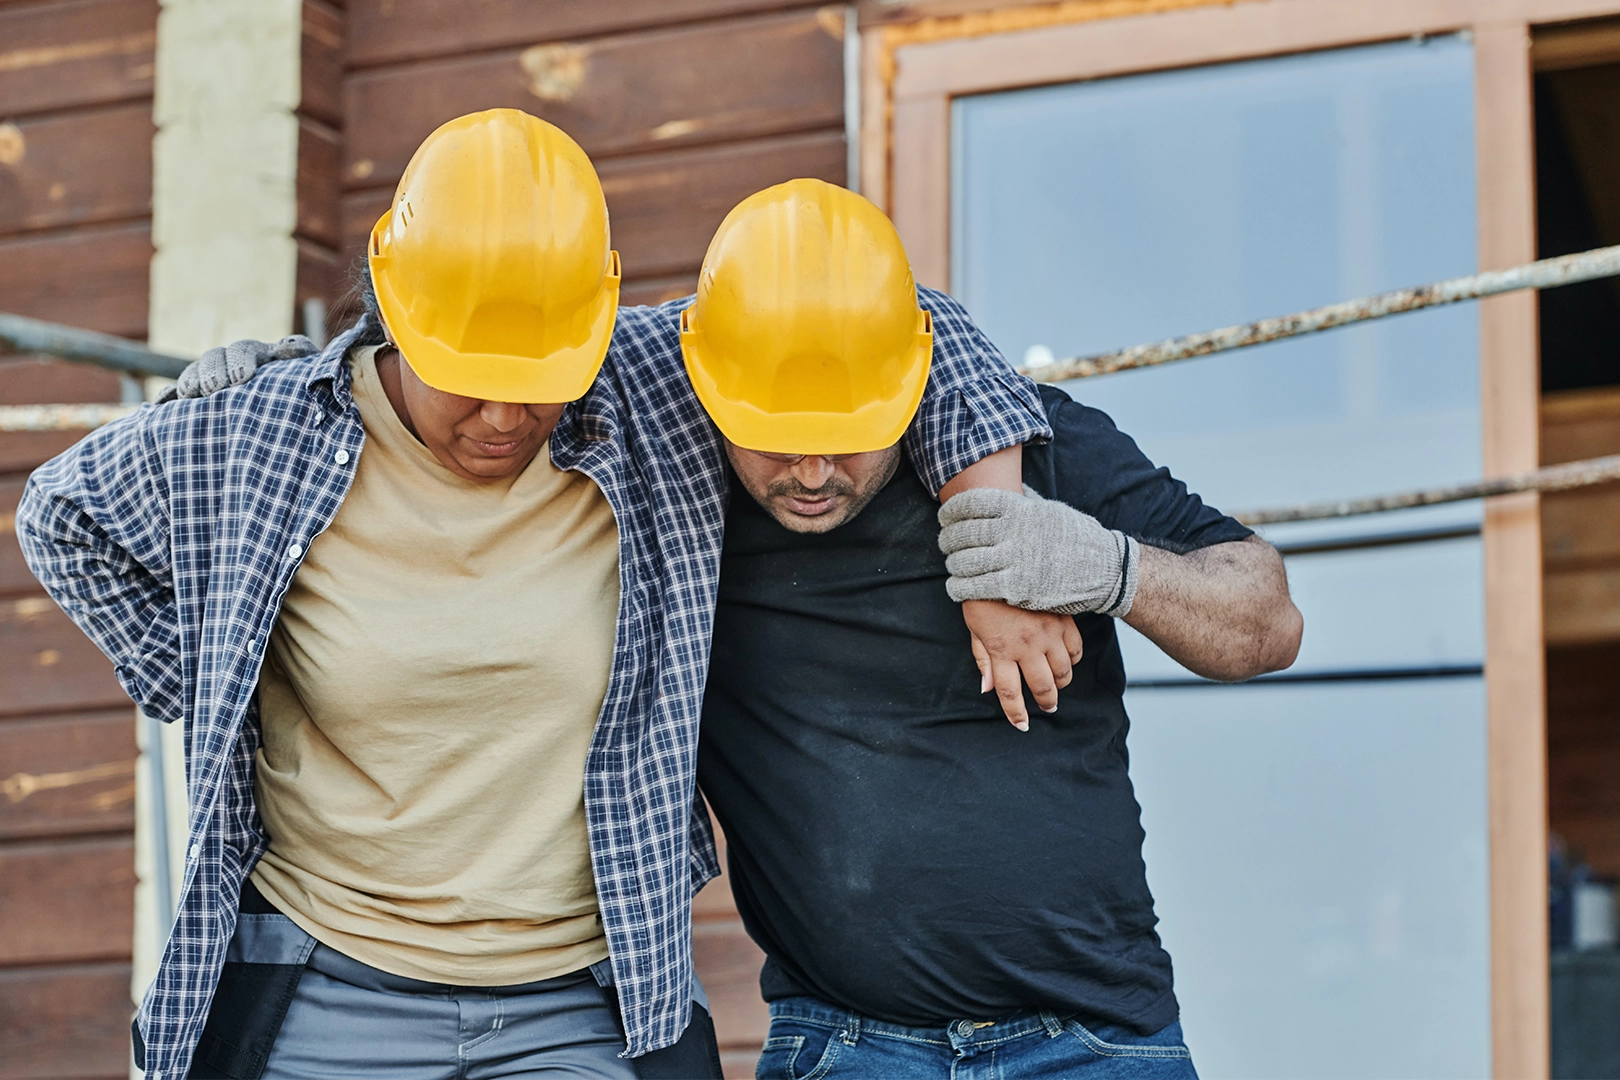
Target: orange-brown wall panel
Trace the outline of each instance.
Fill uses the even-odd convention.
[[[19,119],[13,126],[7,151],[0,159],[0,235],[151,216],[151,143],[154,132],[149,101],[103,108]]]
[[[0,117],[151,97],[153,85],[157,0],[83,0],[79,2],[41,3],[0,9]]]
[[[117,962],[86,965],[0,970],[0,1080],[67,1080],[71,1078],[124,1078],[129,1076],[130,1034],[130,964]]]
[[[349,61],[356,66],[370,66],[482,50],[583,37],[791,7],[802,0],[494,0],[351,0],[347,7],[350,29]]]
[[[132,832],[134,825],[134,770],[137,753],[133,713],[128,707],[106,711],[0,722],[0,834],[0,840],[36,839],[77,834]]]
[[[133,837],[126,836],[53,843],[8,845],[0,849],[0,966],[129,959],[133,932],[132,896],[135,884]]]
[[[554,44],[353,74],[347,84],[345,179],[350,187],[392,187],[421,140],[441,123],[468,112],[497,107],[522,108],[562,127],[594,157],[840,126],[843,106],[841,23],[809,10],[637,33],[575,44]]]
[[[0,696],[0,716],[27,716],[72,710],[127,707],[131,704],[113,675],[111,664],[53,602],[42,594],[0,599],[0,672],[5,672],[5,687]]]

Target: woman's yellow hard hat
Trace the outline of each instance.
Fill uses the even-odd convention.
[[[681,344],[686,367],[697,396],[723,434],[738,446],[759,451],[806,454],[851,454],[884,449],[900,440],[917,408],[927,382],[932,348],[931,318],[919,306],[909,261],[891,221],[870,202],[854,193],[818,180],[798,179],[760,191],[733,208],[714,236],[702,267],[695,303],[682,314]]]
[[[461,116],[436,129],[417,149],[397,187],[393,205],[372,230],[368,255],[379,306],[395,342],[416,374],[433,388],[476,399],[523,403],[555,403],[576,400],[590,387],[605,357],[615,321],[621,275],[617,253],[611,250],[607,207],[599,179],[583,150],[557,127],[516,109],[497,109]]]

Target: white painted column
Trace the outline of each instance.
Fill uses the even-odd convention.
[[[156,252],[151,264],[149,342],[156,350],[194,356],[210,347],[246,337],[273,340],[292,331],[296,267],[296,189],[302,0],[162,0],[157,33],[153,162],[153,239]],[[161,744],[161,762],[144,756],[138,771],[136,930],[132,990],[138,1001],[153,976],[172,913],[159,910],[162,895],[179,899],[188,840],[184,766],[180,725],[153,725],[138,717],[144,751],[153,740]],[[153,853],[167,847],[167,875]],[[156,835],[166,817],[166,836]]]

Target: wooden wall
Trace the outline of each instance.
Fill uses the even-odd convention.
[[[1620,877],[1620,719],[1620,483],[1545,495],[1542,500],[1548,652],[1548,780],[1550,825],[1601,873]],[[1542,461],[1547,464],[1620,453],[1620,387],[1549,393],[1543,397]]]
[[[28,471],[73,441],[73,435],[0,435],[0,1077],[127,1077],[133,896],[133,709],[113,678],[110,665],[42,593],[23,564],[15,538],[14,513]],[[56,0],[30,3],[0,2],[0,309],[142,339],[147,323],[151,188],[151,101],[157,0]],[[120,379],[99,369],[30,357],[0,356],[0,404],[119,400]]]
[[[518,107],[564,127],[596,162],[609,202],[613,240],[623,259],[625,303],[654,302],[691,292],[709,238],[730,207],[759,188],[801,175],[844,181],[842,8],[769,0],[348,0],[344,11],[308,0],[305,25],[339,23],[346,42],[340,115],[317,117],[341,145],[301,155],[300,192],[318,190],[322,207],[338,202],[337,219],[300,212],[300,235],[336,253],[337,295],[415,148],[437,125],[471,110]],[[311,147],[316,134],[305,120]]]

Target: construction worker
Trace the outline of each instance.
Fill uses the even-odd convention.
[[[746,929],[767,955],[760,982],[773,1014],[758,1077],[1194,1077],[1142,861],[1143,833],[1127,767],[1125,677],[1114,622],[1122,618],[1196,673],[1227,681],[1246,678],[1292,664],[1303,627],[1276,551],[1156,467],[1104,416],[1051,387],[1039,388],[1055,436],[1022,452],[1023,492],[976,487],[940,505],[896,445],[911,416],[900,406],[862,409],[884,387],[914,379],[924,347],[911,331],[921,316],[894,228],[865,199],[814,181],[797,181],[756,195],[734,209],[710,245],[695,301],[684,312],[685,359],[697,394],[722,434],[733,474],[698,765],[701,788],[726,834],[731,885]],[[959,600],[980,638],[991,631],[976,613],[990,601],[1010,601],[1083,636],[1083,650],[1054,649],[1061,687],[1025,734],[1003,725],[955,610]]]
[[[727,494],[724,452],[682,369],[677,308],[616,310],[620,275],[599,180],[585,154],[560,130],[515,110],[491,110],[448,122],[418,148],[367,248],[376,307],[323,351],[257,368],[272,352],[246,342],[213,356],[186,380],[186,394],[98,430],[32,475],[17,514],[17,532],[32,572],[114,663],[120,682],[146,713],[185,723],[191,828],[175,925],[134,1025],[136,1062],[149,1077],[719,1076],[715,1043],[691,961],[690,897],[718,870],[706,815],[695,793],[695,756]],[[1014,377],[956,306],[935,298],[931,369],[879,387],[885,414],[918,409],[904,440],[929,485],[963,488],[989,456],[1050,433],[1032,385]]]

